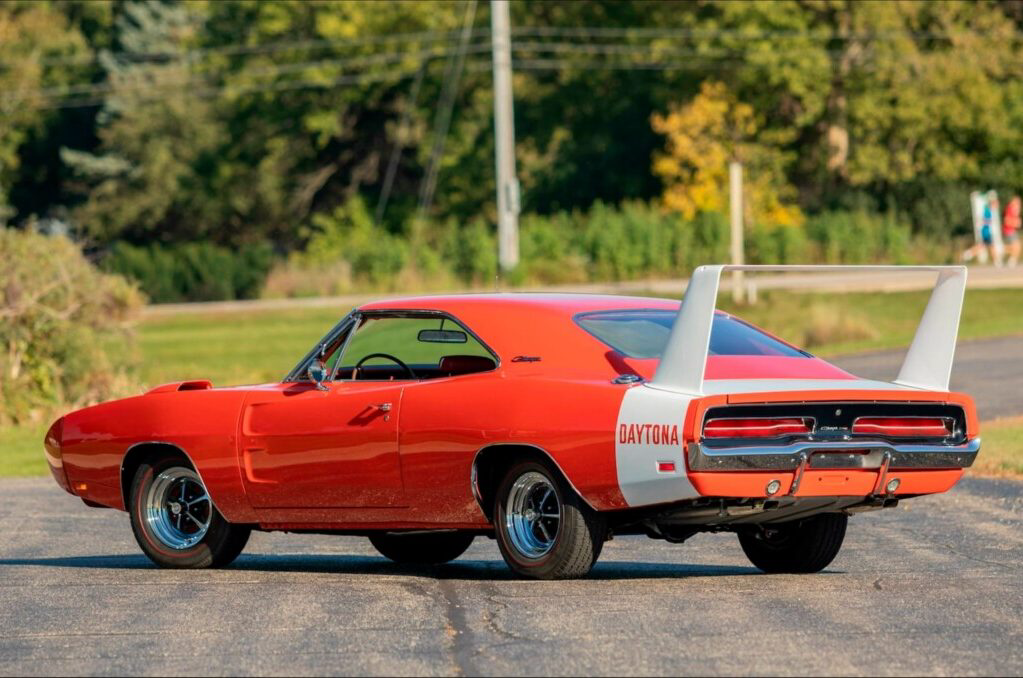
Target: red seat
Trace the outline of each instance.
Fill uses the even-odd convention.
[[[488,371],[496,368],[496,363],[492,358],[483,356],[465,355],[452,355],[445,356],[440,360],[438,368],[439,372],[447,376],[453,376]]]

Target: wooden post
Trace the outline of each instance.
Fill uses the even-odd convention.
[[[730,231],[731,239],[730,243],[731,263],[735,265],[744,265],[744,243],[743,220],[742,191],[742,166],[737,160],[729,163],[729,173]],[[739,303],[744,302],[743,271],[732,271],[732,297],[735,302]]]

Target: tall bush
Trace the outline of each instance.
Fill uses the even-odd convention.
[[[807,235],[817,246],[819,259],[824,263],[851,264],[874,263],[905,263],[914,259],[911,247],[911,231],[909,226],[901,222],[891,213],[879,214],[858,210],[846,212],[825,212],[809,219],[806,224]]]
[[[131,335],[130,330],[143,302],[135,286],[119,276],[102,273],[84,258],[79,248],[67,239],[8,229],[0,229],[0,364],[0,424],[41,418],[51,407],[89,403],[123,392],[128,382]]]
[[[122,274],[136,281],[153,302],[161,303],[172,302],[220,300],[255,298],[259,295],[273,262],[273,253],[270,245],[264,242],[245,245],[233,250],[207,243],[191,243],[139,247],[120,242],[112,246],[100,262],[106,271]]]

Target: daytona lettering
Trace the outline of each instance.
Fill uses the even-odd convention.
[[[675,445],[679,444],[677,425],[667,424],[621,424],[618,431],[619,444]]]

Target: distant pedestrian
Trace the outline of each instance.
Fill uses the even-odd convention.
[[[1006,246],[1007,260],[1009,266],[1016,266],[1019,262],[1021,251],[1020,231],[1023,224],[1021,220],[1021,210],[1023,210],[1023,200],[1017,195],[1010,200],[1005,210],[1002,226],[1003,239]]]
[[[987,263],[989,254],[996,265],[1001,264],[995,244],[994,237],[995,222],[998,211],[997,195],[993,190],[986,193],[976,193],[971,196],[980,206],[974,212],[977,242],[962,253],[961,258],[965,262],[977,259],[979,263]]]
[[[1000,227],[1001,215],[1000,205],[997,194],[993,189],[987,193],[987,208],[984,214],[984,222],[988,234],[985,239],[985,243],[989,250],[993,263],[998,267],[1002,266],[1002,248]]]

